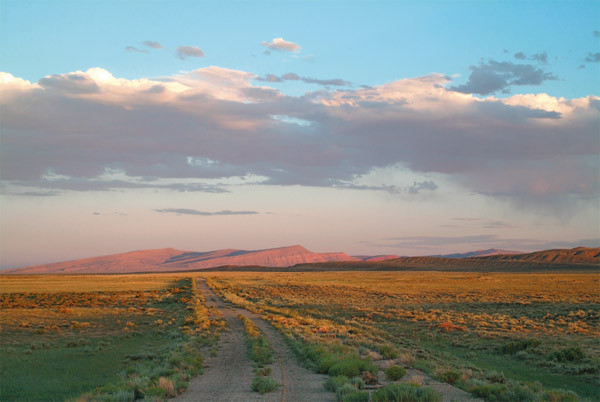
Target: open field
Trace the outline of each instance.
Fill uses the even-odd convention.
[[[322,357],[315,356],[314,350],[321,350],[318,354],[335,354],[342,347],[347,347],[364,357],[384,355],[397,360],[407,367],[416,367],[488,400],[570,400],[574,391],[581,399],[596,400],[600,398],[598,375],[600,366],[599,335],[599,275],[590,273],[500,274],[421,272],[328,272],[324,273],[211,273],[208,282],[212,287],[233,302],[261,313],[296,341],[300,355],[314,365],[322,363]]]
[[[2,400],[61,400],[77,398],[84,400],[130,400],[143,395],[150,399],[162,399],[184,390],[190,378],[202,370],[201,348],[213,342],[215,328],[219,327],[218,323],[209,321],[207,312],[190,279],[169,275],[146,276],[50,276],[2,278],[0,298],[0,353],[2,357],[0,365],[0,396]]]
[[[13,276],[0,278],[0,309],[1,398],[13,400],[115,399],[130,400],[143,394],[147,399],[164,399],[184,391],[190,378],[201,372],[202,356],[216,355],[217,331],[224,325],[205,307],[204,298],[189,277],[206,278],[207,284],[232,303],[258,313],[282,331],[304,366],[332,376],[327,388],[347,392],[350,386],[331,373],[359,371],[366,379],[377,370],[370,361],[387,366],[399,366],[411,372],[411,381],[420,382],[418,371],[487,400],[600,400],[598,377],[600,370],[599,324],[600,276],[596,273],[492,273],[428,272],[214,272],[177,274],[58,276]],[[383,398],[381,391],[371,390],[371,398]],[[405,387],[402,392],[415,391]]]

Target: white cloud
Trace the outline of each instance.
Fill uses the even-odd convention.
[[[3,179],[8,182],[45,188],[96,188],[141,186],[163,188],[190,180],[205,185],[216,185],[206,180],[233,178],[259,178],[249,182],[374,189],[403,189],[421,194],[438,193],[439,175],[474,192],[536,205],[550,204],[575,198],[590,199],[598,195],[598,128],[600,98],[593,96],[576,99],[556,98],[546,94],[515,95],[507,98],[479,98],[445,89],[451,78],[440,74],[401,80],[374,87],[339,91],[323,90],[299,96],[288,96],[272,88],[253,85],[254,73],[212,66],[158,79],[122,79],[101,68],[49,76],[34,84],[6,73],[0,73],[0,102],[3,109],[3,145],[0,149]],[[356,182],[375,170],[399,165],[415,175],[401,181]],[[117,168],[135,181],[101,176]],[[42,179],[49,170],[66,177],[59,180]]]
[[[275,38],[270,42],[263,41],[261,44],[271,50],[280,51],[293,52],[297,52],[302,48],[298,44],[288,41],[287,41],[280,37],[281,38]]]

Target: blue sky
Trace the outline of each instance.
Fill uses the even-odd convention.
[[[600,39],[592,34],[598,30],[599,4],[594,1],[516,1],[496,2],[470,1],[424,2],[392,1],[376,2],[305,2],[89,1],[2,1],[2,70],[32,81],[47,75],[97,67],[103,67],[119,77],[128,78],[168,76],[176,72],[214,65],[247,71],[260,75],[294,73],[321,78],[341,78],[358,85],[375,85],[401,78],[415,77],[434,72],[451,75],[458,74],[457,83],[465,80],[469,73],[468,67],[482,60],[515,61],[514,54],[521,52],[530,55],[546,52],[549,60],[543,67],[557,76],[557,80],[544,83],[544,92],[554,96],[577,97],[597,93],[600,85],[598,65],[584,62],[588,54],[598,52]],[[278,37],[298,43],[303,47],[296,58],[281,54],[264,55],[261,42]],[[175,48],[182,45],[199,46],[206,55],[203,59],[180,60],[172,56]],[[124,50],[128,45],[143,49],[142,41],[156,41],[166,48],[146,53],[129,53]],[[513,88],[512,92],[540,92],[540,88],[525,86]]]
[[[424,1],[354,2],[40,1],[0,1],[0,100],[2,129],[0,143],[0,266],[9,267],[141,249],[168,247],[198,251],[226,248],[255,249],[299,244],[316,251],[343,251],[353,254],[425,255],[495,248],[530,251],[554,247],[597,246],[600,241],[599,177],[600,5],[597,1]]]

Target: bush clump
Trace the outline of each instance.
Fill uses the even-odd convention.
[[[442,394],[430,388],[423,388],[413,384],[391,384],[374,392],[373,395],[372,401],[377,402],[382,402],[395,401],[402,402],[406,401],[415,402],[438,402],[442,400]]]
[[[387,379],[391,381],[397,381],[404,377],[406,373],[406,371],[403,367],[397,366],[392,366],[387,368],[384,372]]]
[[[257,376],[253,380],[251,386],[253,391],[260,393],[261,395],[275,390],[280,387],[280,384],[271,377]]]
[[[335,363],[329,368],[328,372],[330,376],[336,376],[343,375],[349,378],[360,376],[364,372],[369,372],[377,375],[378,370],[377,366],[373,362],[369,360],[365,360],[358,357],[351,357],[340,360]]]
[[[443,373],[442,373],[440,377],[442,381],[443,381],[449,384],[453,384],[461,378],[461,374],[457,371],[453,370],[449,370]]]
[[[359,390],[352,385],[348,383],[344,384],[344,385],[337,389],[336,394],[336,400],[340,402],[357,401],[369,401],[369,395],[367,392],[363,392]]]
[[[584,353],[580,347],[569,347],[558,351],[553,352],[550,356],[551,360],[554,360],[560,362],[574,362],[583,360],[585,356]]]
[[[349,382],[349,378],[348,377],[343,375],[342,375],[330,377],[325,381],[324,385],[325,389],[326,389],[331,392],[335,392],[344,385],[348,383]]]
[[[523,340],[507,343],[509,344],[503,345],[500,349],[501,353],[508,354],[514,354],[520,351],[523,351],[527,349],[532,349],[540,345],[541,341],[534,339],[527,339]]]
[[[555,390],[547,390],[542,394],[541,401],[550,402],[574,402],[579,400],[578,395],[571,391]]]

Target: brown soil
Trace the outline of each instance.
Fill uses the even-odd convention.
[[[335,401],[335,395],[324,390],[323,383],[328,376],[316,374],[300,366],[292,352],[285,343],[281,334],[257,315],[243,309],[228,307],[202,280],[198,280],[198,289],[204,293],[208,306],[215,314],[219,314],[227,321],[230,330],[221,335],[217,355],[205,360],[205,373],[192,380],[187,391],[175,400],[181,401]],[[241,322],[237,317],[239,313],[248,317],[261,329],[272,347],[275,359],[272,368],[272,377],[282,385],[278,390],[262,395],[251,391],[251,382],[254,377],[252,362],[247,356],[244,329]]]

